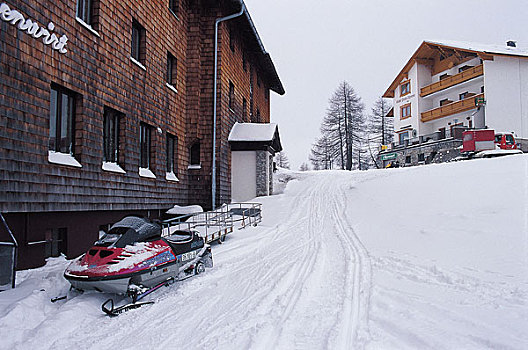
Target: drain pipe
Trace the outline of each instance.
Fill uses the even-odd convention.
[[[218,60],[218,28],[220,23],[226,21],[236,18],[242,15],[245,11],[245,4],[241,0],[241,10],[237,13],[224,17],[216,19],[215,24],[215,33],[214,56],[214,83],[213,94],[214,98],[213,105],[213,142],[212,147],[213,151],[212,158],[212,210],[214,210],[216,206],[216,162],[216,140],[217,118],[217,82]]]

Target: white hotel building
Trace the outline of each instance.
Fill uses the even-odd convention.
[[[515,42],[511,41],[501,46],[478,44],[463,42],[442,42],[424,41],[419,47],[393,81],[383,96],[387,98],[393,98],[394,106],[393,111],[394,121],[395,143],[409,147],[428,141],[444,140],[456,136],[455,127],[460,126],[467,128],[489,128],[499,131],[513,132],[518,139],[528,139],[528,50],[517,48]],[[424,153],[418,155],[418,161],[424,161]],[[410,162],[408,153],[406,163],[415,163],[414,159]],[[477,108],[477,102],[481,107]]]

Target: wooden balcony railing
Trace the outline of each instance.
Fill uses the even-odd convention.
[[[484,94],[479,94],[474,96],[436,108],[430,110],[425,112],[421,113],[421,121],[426,122],[462,112],[476,108],[475,103],[475,99],[480,98],[484,98]]]
[[[481,64],[449,77],[434,83],[426,86],[420,89],[420,96],[423,97],[461,83],[477,77],[483,75],[483,65]]]

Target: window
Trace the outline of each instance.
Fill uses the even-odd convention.
[[[404,141],[409,139],[409,133],[408,131],[404,131],[404,132],[399,133],[399,142],[400,144],[404,144]]]
[[[425,154],[423,153],[419,153],[418,156],[418,162],[425,162]]]
[[[407,104],[400,107],[400,119],[403,119],[411,117],[411,104]]]
[[[460,94],[459,95],[459,100],[463,100],[468,97],[469,93],[467,90],[466,92],[464,92]]]
[[[232,110],[234,107],[234,85],[230,80],[229,84],[229,88],[228,103],[228,107]]]
[[[458,72],[460,73],[466,70],[473,68],[473,66],[468,65],[464,65],[466,66],[459,67]]]
[[[244,122],[247,121],[247,100],[244,98],[243,97],[242,114],[243,120]]]
[[[50,115],[49,142],[49,150],[57,152],[66,153],[73,155],[74,149],[75,95],[74,93],[64,88],[54,85],[51,88]]]
[[[482,93],[484,93],[484,86],[481,86],[480,91]]]
[[[246,71],[247,71],[247,59],[245,51],[244,51],[242,56],[243,70]]]
[[[171,53],[167,53],[167,75],[166,80],[167,78],[167,83],[173,86],[176,86],[177,76],[177,60]]]
[[[144,28],[135,20],[133,20],[132,23],[131,57],[140,63],[144,63],[146,55],[146,33]]]
[[[176,151],[177,147],[177,138],[173,135],[167,133],[166,156],[166,163],[167,167],[166,169],[167,173],[172,173],[177,174],[177,160],[176,155],[177,155]]]
[[[444,74],[442,74],[439,78],[439,80],[443,80],[449,77],[450,77],[450,75],[446,73]]]
[[[174,15],[178,16],[179,12],[179,5],[180,1],[178,0],[169,0],[169,8],[172,12]]]
[[[411,156],[406,156],[405,161],[406,164],[410,164],[411,162]]]
[[[76,16],[84,22],[89,25],[92,25],[93,19],[93,1],[91,0],[77,0],[77,3]]]
[[[46,230],[45,235],[45,242],[44,252],[45,258],[52,257],[59,257],[62,253],[67,254],[67,228],[56,228],[54,229],[50,229]]]
[[[108,162],[119,163],[119,145],[120,123],[124,115],[110,108],[105,108],[104,115],[103,138],[103,161]]]
[[[190,151],[190,165],[193,166],[199,166],[201,165],[200,158],[200,143],[198,142],[196,142],[191,146]]]
[[[139,140],[140,146],[140,168],[150,168],[151,162],[151,127],[144,123],[140,123],[140,136]]]
[[[410,81],[409,81],[402,83],[400,86],[400,96],[402,96],[406,95],[410,93]]]
[[[447,99],[443,99],[439,101],[440,106],[444,106],[448,104],[454,102],[450,100],[446,98]]]

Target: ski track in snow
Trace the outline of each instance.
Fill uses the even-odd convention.
[[[528,283],[517,276],[487,271],[477,266],[475,271],[468,265],[459,266],[402,251],[397,236],[388,250],[383,250],[369,226],[365,224],[358,207],[369,201],[371,193],[363,190],[370,180],[400,175],[409,169],[381,172],[325,172],[302,174],[288,184],[286,195],[263,198],[263,221],[260,227],[234,231],[222,245],[213,244],[214,267],[203,274],[161,289],[151,296],[157,303],[111,318],[103,315],[99,306],[112,295],[90,292],[51,304],[48,299],[66,292],[68,285],[62,276],[64,262],[58,261],[55,273],[43,270],[42,285],[26,285],[22,282],[10,305],[0,304],[0,330],[9,329],[12,334],[0,343],[0,349],[55,349],[70,348],[93,349],[109,348],[270,349],[521,349],[528,340],[523,324],[528,325]],[[394,230],[404,239],[407,233],[396,226]],[[367,209],[374,211],[378,202],[374,200]],[[113,296],[119,305],[126,299]]]

